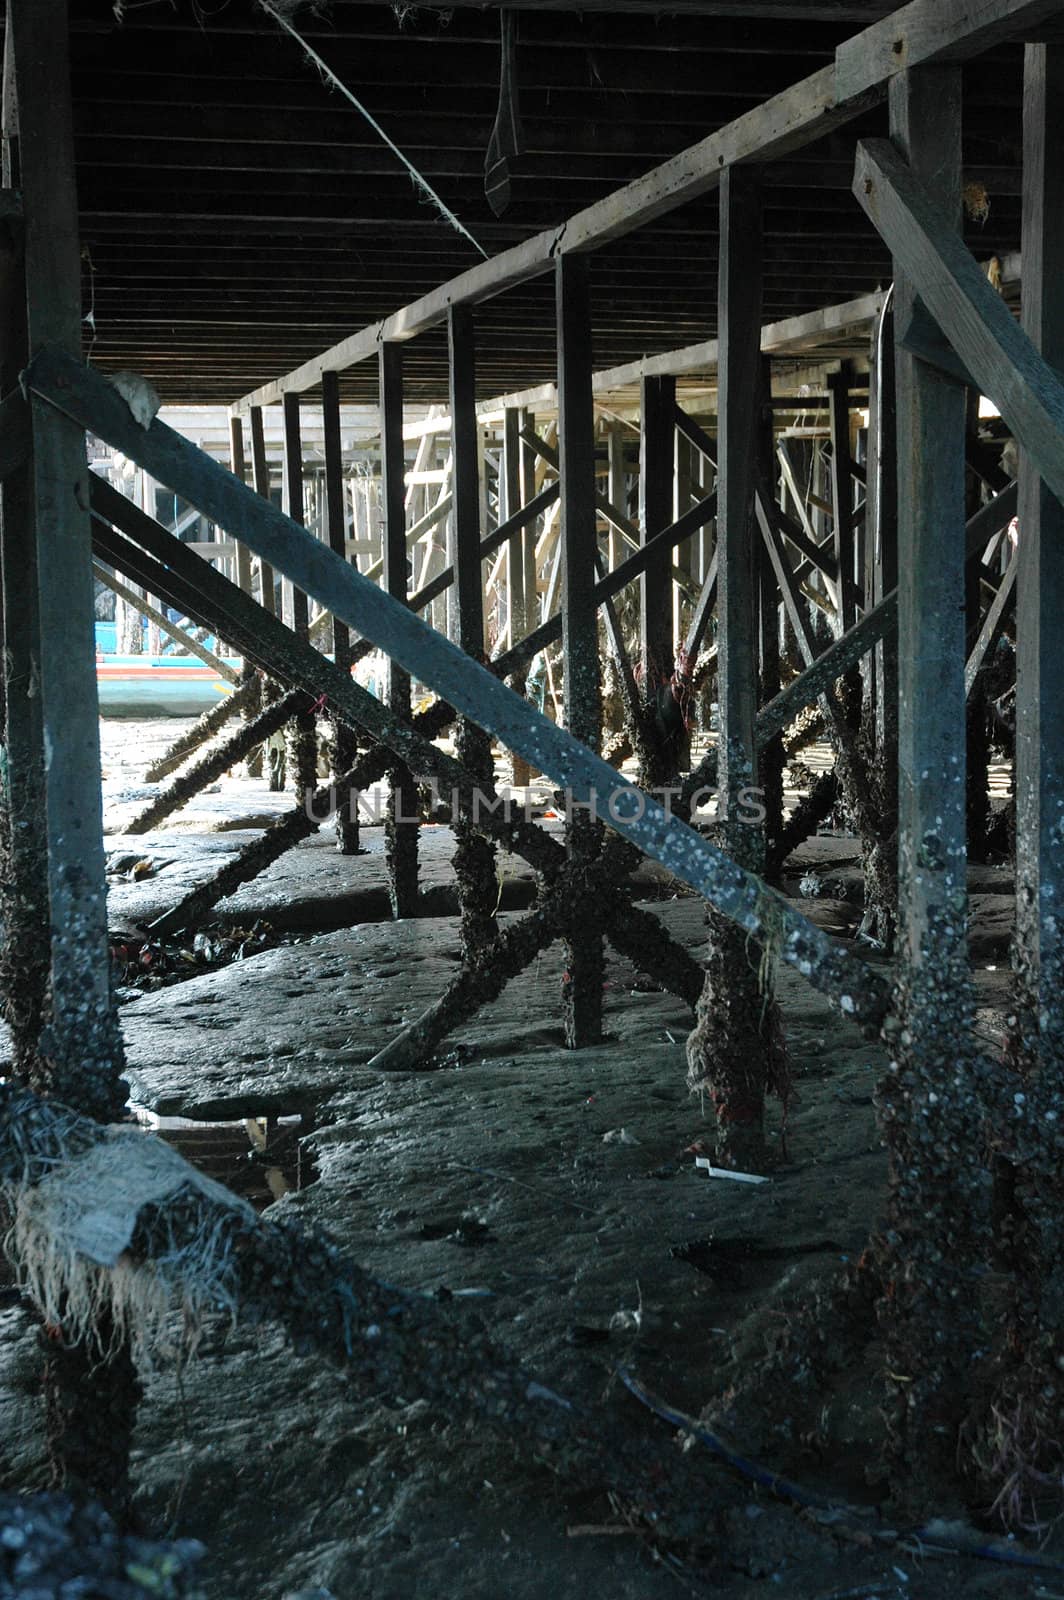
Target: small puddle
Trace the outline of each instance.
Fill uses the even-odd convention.
[[[259,1116],[220,1122],[197,1121],[179,1117],[161,1117],[141,1106],[129,1108],[136,1122],[174,1146],[187,1161],[206,1176],[222,1184],[260,1211],[285,1195],[305,1188],[317,1179],[316,1165],[300,1141],[313,1129],[313,1119],[299,1114]]]

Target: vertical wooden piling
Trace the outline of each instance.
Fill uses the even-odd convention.
[[[305,524],[305,515],[300,395],[290,392],[283,395],[283,455],[282,504],[288,515],[299,524]],[[313,713],[307,712],[294,718],[287,732],[287,750],[290,779],[297,802],[304,803],[317,789],[317,746],[316,723]],[[282,605],[284,621],[302,641],[309,639],[309,608],[307,596],[287,579],[282,581]]]
[[[531,536],[529,529],[522,529],[508,540],[506,560],[508,607],[507,623],[509,644],[513,647],[529,630],[529,616],[526,598],[527,563],[526,548]],[[502,490],[499,513],[501,522],[515,515],[523,503],[522,443],[521,438],[522,415],[518,408],[507,407],[504,414],[502,472]],[[520,756],[511,757],[513,785],[519,787],[527,785],[530,775],[528,763]],[[511,681],[511,686],[521,694],[525,691],[528,668],[524,667]]]
[[[11,1039],[14,1069],[19,1076],[32,1078],[38,1057],[50,963],[47,848],[41,821],[44,809],[43,731],[37,682],[40,645],[37,598],[37,564],[33,506],[32,464],[27,461],[0,481],[0,580],[3,603],[3,691],[6,774],[0,830],[3,860],[0,876],[0,985]],[[12,30],[5,35],[3,127],[4,205],[0,228],[0,388],[5,395],[14,389],[27,360],[26,287],[21,207],[14,202],[19,183],[17,115],[14,102]]]
[[[247,474],[243,419],[232,415],[229,419],[231,471],[242,481],[246,481]],[[242,591],[250,595],[253,591],[251,553],[242,541],[237,541],[236,580]],[[261,708],[261,682],[255,668],[245,660],[242,675],[243,681],[255,684],[255,691],[245,706],[242,715],[245,722],[254,720]],[[246,763],[247,775],[254,778],[261,777],[263,765],[262,753],[260,749],[252,752]]]
[[[756,170],[740,166],[724,173],[720,198],[720,262],[718,286],[718,425],[717,448],[718,536],[717,544],[718,780],[721,842],[740,864],[754,871],[764,870],[764,833],[755,730],[757,706],[759,618],[759,546],[752,519],[761,435],[761,366],[762,238],[760,179]],[[734,925],[708,909],[709,948],[704,991],[698,1003],[696,1026],[687,1043],[688,1081],[694,1091],[708,1092],[718,1116],[718,1159],[737,1163],[756,1162],[761,1155],[765,1094],[770,1085],[784,1093],[777,1013],[770,999],[760,955]]]
[[[831,476],[835,558],[838,564],[839,609],[839,632],[847,632],[856,620],[855,588],[856,576],[856,547],[850,426],[850,375],[845,365],[841,371],[828,375],[830,397]]]
[[[388,593],[405,602],[408,590],[406,523],[405,450],[403,436],[403,345],[386,341],[379,353],[379,395],[381,438],[381,501],[384,515],[383,528],[384,583]],[[418,900],[418,794],[408,769],[398,763],[389,769],[390,803],[386,826],[386,847],[390,899],[394,918],[407,918],[416,915]],[[386,697],[391,711],[409,717],[411,700],[410,676],[393,662],[388,661]]]
[[[46,837],[50,972],[45,1025],[30,1080],[83,1114],[111,1122],[124,1109],[123,1052],[111,990],[103,841],[88,470],[83,429],[34,396],[28,401],[31,445],[21,502],[4,496],[5,538],[35,544],[38,638],[25,640],[31,651],[39,645],[34,690],[40,699],[40,724],[23,719],[19,758],[29,763],[15,783],[23,795],[44,775],[44,810],[33,821]],[[12,0],[7,9],[18,109],[20,178],[25,220],[26,325],[29,356],[48,346],[81,357],[80,257],[70,90],[67,0]],[[113,1330],[101,1324],[98,1348],[66,1348],[60,1336],[49,1349],[44,1384],[53,1478],[76,1492],[90,1490],[120,1504],[126,1496],[129,1448],[139,1388],[126,1345],[102,1355]],[[27,520],[20,530],[12,522],[16,509]]]
[[[31,397],[30,509],[36,538],[40,650],[38,687],[42,702],[51,941],[50,1012],[42,1048],[42,1081],[48,1089],[96,1116],[111,1117],[123,1107],[122,1051],[110,990],[100,783],[100,757],[95,670],[94,600],[84,431],[42,402]],[[74,168],[65,0],[22,0],[8,9],[15,56],[25,228],[28,341],[30,355],[45,346],[61,347],[81,359],[80,255]]]
[[[260,406],[252,406],[249,411],[249,418],[252,446],[252,482],[257,493],[268,501],[271,495],[271,482],[265,440],[263,413]],[[272,566],[260,560],[261,605],[272,615],[276,614],[275,579]]]
[[[347,529],[338,372],[328,371],[323,374],[321,388],[325,493],[325,532],[330,549],[347,561]],[[335,822],[337,849],[343,856],[359,854],[360,840],[357,800],[347,792],[336,795],[337,810]],[[336,778],[352,769],[358,753],[358,740],[352,729],[334,715],[331,720],[330,763],[332,776]],[[330,622],[334,663],[345,673],[351,670],[350,629],[334,617]]]
[[[1064,509],[1039,476],[1027,455],[1021,451],[1017,585],[1016,828],[1017,959],[1021,1009],[1027,1024],[1022,1050],[1030,1066],[1037,1065],[1058,1093],[1064,1086],[1064,1013],[1061,1003],[1064,951],[1064,702],[1060,689],[1060,624],[1064,609]],[[1055,143],[1064,113],[1064,49],[1058,45],[1028,45],[1025,60],[1022,323],[1025,331],[1054,368],[1064,366],[1064,303],[1059,282],[1064,271],[1064,177]]]
[[[597,752],[601,735],[601,692],[597,613],[594,597],[597,543],[592,372],[590,273],[588,256],[562,254],[556,265],[558,420],[561,496],[561,544],[564,585],[562,604],[565,714],[568,731]],[[592,898],[578,892],[574,897],[572,930],[567,943],[567,978],[564,994],[566,1044],[573,1049],[596,1043],[601,1039],[604,968],[603,942]],[[586,810],[570,807],[566,833],[567,853],[577,872],[594,862],[600,848],[601,826]],[[599,805],[608,803],[609,796],[599,796]]]
[[[676,385],[674,377],[644,377],[641,386],[641,437],[639,490],[641,538],[644,544],[674,520],[674,486]],[[671,550],[663,546],[640,579],[640,652],[644,697],[652,716],[658,692],[668,683],[674,669],[673,654]],[[665,775],[651,777],[650,781],[664,781]]]
[[[988,1225],[986,1165],[981,1147],[985,1117],[970,1026],[967,938],[965,747],[965,388],[898,345],[896,362],[899,613],[899,1000],[904,1026],[878,1097],[892,1167],[882,1268],[892,1296],[886,1322],[887,1370],[904,1371],[907,1383],[895,1385],[890,1416],[897,1493],[917,1501],[954,1466],[957,1422],[964,1412],[980,1335],[976,1279]],[[959,66],[945,65],[903,71],[890,82],[890,118],[892,138],[944,213],[961,225],[961,79]],[[894,279],[897,326],[906,327],[914,302],[914,289],[899,271]]]
[[[475,401],[476,358],[473,313],[468,306],[452,307],[448,317],[450,390],[453,450],[454,610],[457,644],[476,659],[484,657],[483,565],[480,555],[480,488],[478,462],[479,425]],[[463,946],[467,959],[475,959],[486,951],[497,935],[496,909],[498,898],[494,845],[476,828],[475,818],[460,807],[454,818],[456,848],[454,861],[460,899]],[[493,780],[491,738],[465,718],[460,718],[456,733],[456,751],[470,772],[490,785]]]

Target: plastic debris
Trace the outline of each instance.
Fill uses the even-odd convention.
[[[722,1178],[744,1183],[757,1185],[771,1182],[768,1177],[746,1173],[725,1168],[715,1167],[709,1157],[697,1156],[695,1160],[695,1166],[705,1170],[710,1178]]]

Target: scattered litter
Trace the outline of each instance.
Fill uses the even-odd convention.
[[[609,1144],[618,1144],[630,1146],[636,1146],[640,1144],[639,1140],[623,1126],[609,1131],[602,1136],[602,1142]]]
[[[750,1184],[762,1184],[770,1182],[769,1178],[714,1166],[710,1158],[697,1155],[695,1162],[696,1168],[704,1169],[710,1178],[723,1178]]]

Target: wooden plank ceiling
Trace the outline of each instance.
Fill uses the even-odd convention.
[[[168,401],[228,402],[476,262],[477,252],[420,197],[399,163],[355,109],[325,84],[294,41],[251,0],[71,0],[78,177],[83,223],[87,349],[101,369],[131,368],[147,375]],[[891,7],[857,0],[631,0],[566,8],[552,0],[519,9],[517,63],[525,148],[514,164],[511,207],[497,219],[484,198],[483,165],[499,99],[499,9],[471,3],[440,7],[322,0],[295,12],[292,23],[373,114],[490,255],[587,205],[831,60],[836,43]],[[767,173],[767,321],[844,299],[889,281],[889,259],[849,192],[854,132],[885,132],[884,116],[878,113]],[[601,367],[706,338],[715,332],[717,205],[713,198],[675,213],[594,257],[594,361]],[[1017,248],[1019,241],[1020,51],[1007,48],[966,69],[966,162],[990,195],[989,219],[971,223],[971,244],[982,256]],[[483,396],[540,382],[553,374],[552,286],[541,280],[486,303],[478,310],[479,388]],[[443,340],[428,334],[407,347],[410,397],[439,398],[446,389]],[[345,397],[371,397],[376,373],[364,368],[344,382]]]

